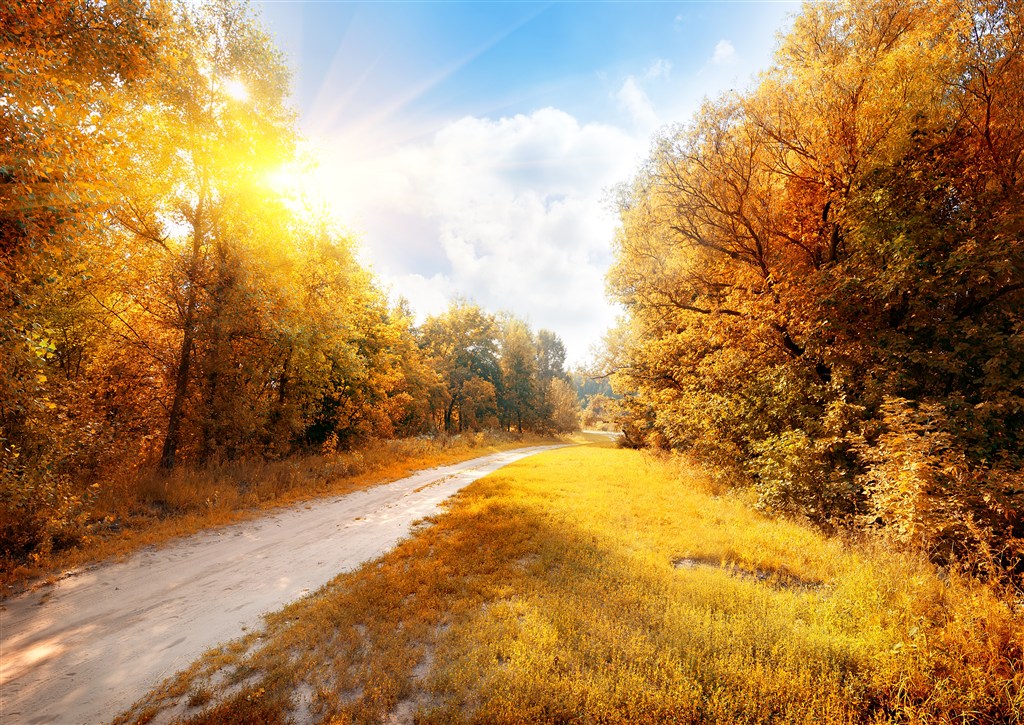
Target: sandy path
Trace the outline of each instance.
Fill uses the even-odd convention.
[[[160,550],[146,550],[123,562],[94,568],[39,591],[12,598],[0,605],[0,723],[98,723],[111,719],[168,676],[192,662],[207,649],[261,624],[261,616],[321,586],[335,576],[383,554],[408,532],[411,522],[436,512],[440,503],[459,489],[506,464],[555,446],[542,446],[509,451],[422,472],[393,483],[288,509],[261,519],[190,537]]]
[[[592,429],[585,429],[580,431],[581,433],[605,437],[611,440],[616,440],[622,436],[622,433],[617,431],[607,431]]]

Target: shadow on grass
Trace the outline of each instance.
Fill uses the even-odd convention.
[[[916,675],[899,669],[916,666],[924,676],[939,660],[923,652],[916,658],[889,659],[885,650],[901,632],[879,631],[870,609],[855,610],[811,587],[777,587],[753,577],[738,578],[719,566],[678,567],[613,522],[574,519],[572,492],[521,484],[511,471],[483,479],[454,498],[449,512],[378,560],[334,580],[321,591],[267,618],[267,633],[248,651],[230,656],[221,650],[164,691],[184,693],[240,668],[256,675],[261,697],[253,700],[251,690],[219,695],[200,713],[174,698],[150,698],[121,721],[141,721],[160,708],[172,708],[184,722],[275,722],[287,717],[309,721],[364,722],[808,722],[839,723],[905,719],[908,713],[962,716],[963,722],[1009,722],[1012,687],[1000,698],[996,681],[985,691],[967,692],[950,677],[909,694],[903,684]],[[299,691],[312,693],[305,705],[292,698]],[[882,600],[877,607],[894,607],[897,601]]]

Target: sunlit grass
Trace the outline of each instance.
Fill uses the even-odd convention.
[[[1024,619],[999,592],[956,576],[941,577],[926,562],[866,544],[843,543],[796,523],[766,519],[740,497],[712,495],[697,473],[643,453],[593,445],[549,452],[520,461],[464,489],[447,512],[387,555],[269,618],[267,632],[232,651],[220,649],[132,712],[126,720],[144,719],[162,708],[195,722],[301,720],[343,722],[495,722],[1017,722],[1024,713],[1020,659]],[[213,693],[207,710],[187,705],[187,692]]]

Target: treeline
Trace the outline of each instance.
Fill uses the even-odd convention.
[[[755,88],[707,102],[690,122],[662,134],[646,167],[620,197],[622,226],[610,285],[631,316],[608,340],[632,441],[687,451],[756,488],[763,506],[830,524],[872,526],[903,544],[926,547],[938,558],[1019,566],[1024,534],[1024,197],[1024,18],[1017,0],[872,0],[806,4]]]
[[[580,418],[580,423],[583,429],[598,429],[612,431],[617,429],[618,407],[617,400],[618,396],[614,393],[607,375],[599,375],[592,371],[577,370],[570,374],[576,389],[577,398],[581,409]]]
[[[152,0],[13,0],[0,7],[0,512],[0,556],[13,560],[60,542],[67,531],[80,531],[90,495],[112,474],[247,457],[281,457],[298,450],[348,447],[364,439],[495,427],[562,431],[576,427],[576,405],[564,371],[565,348],[555,335],[461,302],[416,328],[409,310],[392,304],[354,255],[354,242],[296,196],[281,192],[280,178],[302,166],[293,114],[287,106],[289,74],[282,57],[248,11],[232,0],[173,4]]]

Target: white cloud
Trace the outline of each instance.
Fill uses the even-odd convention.
[[[658,119],[648,95],[634,76],[629,76],[615,95],[619,108],[627,113],[634,124],[642,129],[651,130],[657,125]]]
[[[564,111],[548,108],[533,113],[497,119],[466,117],[450,123],[427,140],[395,150],[388,158],[375,157],[362,168],[350,168],[335,190],[359,216],[355,226],[362,229],[365,246],[378,274],[391,286],[394,296],[405,295],[420,315],[438,312],[455,294],[470,298],[493,311],[507,309],[528,320],[534,328],[550,328],[563,337],[572,360],[580,361],[614,320],[614,310],[604,297],[604,281],[616,219],[604,202],[609,187],[630,179],[647,148],[647,135],[633,135],[615,127],[598,123],[582,124]]]
[[[427,277],[418,273],[409,273],[390,275],[385,281],[391,293],[392,301],[397,301],[399,297],[405,298],[413,307],[414,312],[422,318],[443,312],[447,307],[452,295],[449,291],[452,287],[452,283],[448,276],[440,273]]]
[[[735,63],[738,60],[735,48],[730,41],[723,39],[718,42],[715,47],[711,62],[717,65],[726,65]]]
[[[644,75],[645,79],[652,80],[660,78],[669,78],[672,69],[672,65],[671,61],[664,59],[655,59],[647,69]]]
[[[649,137],[663,121],[654,106],[649,93],[649,89],[657,90],[656,86],[665,87],[665,83],[670,80],[673,65],[668,59],[658,58],[651,62],[640,75],[628,75],[616,92],[611,96],[616,103],[619,110],[625,112],[632,124],[636,133]]]

